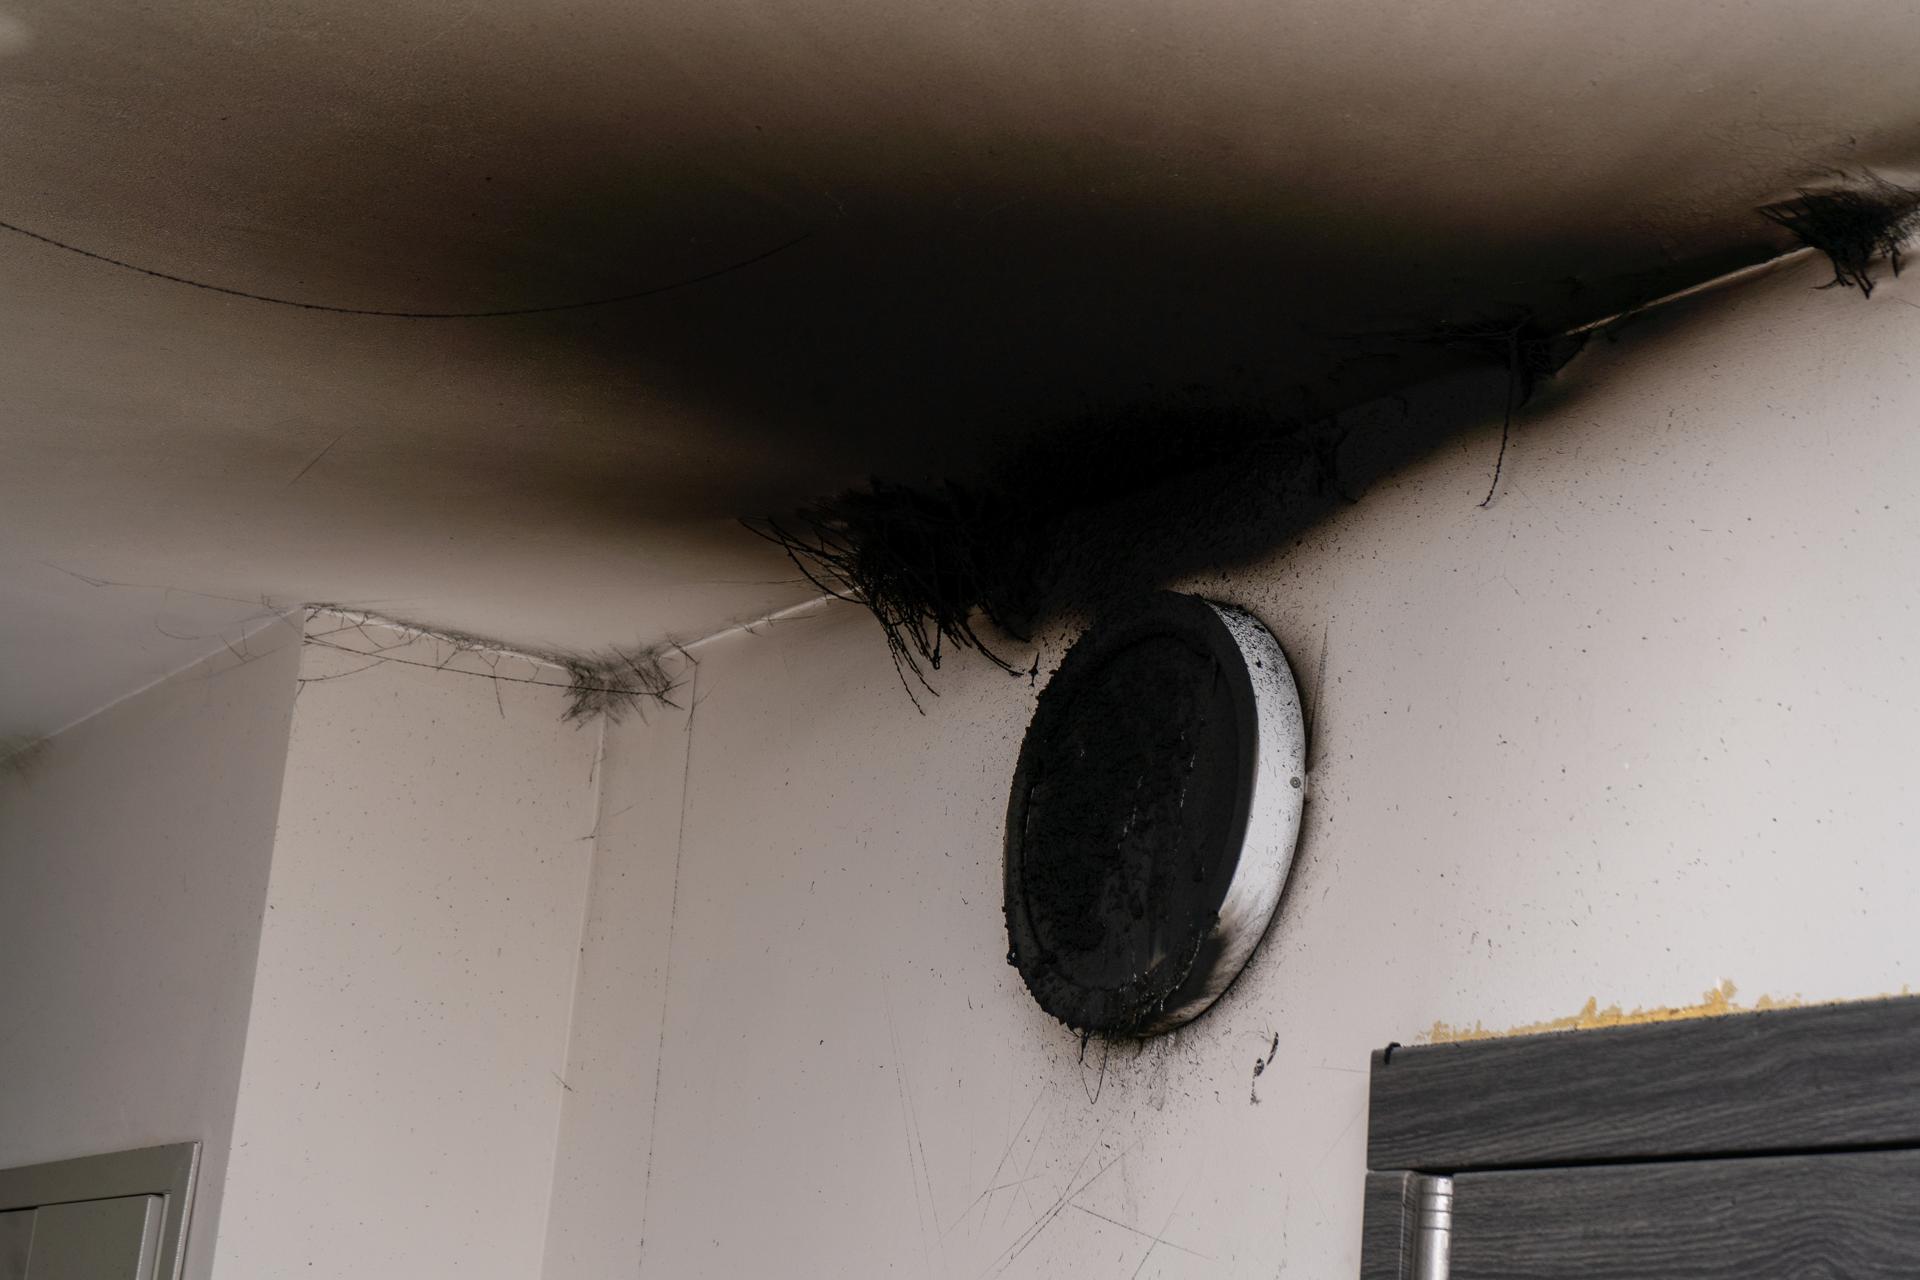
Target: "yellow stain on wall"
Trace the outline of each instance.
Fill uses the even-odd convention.
[[[1705,992],[1698,1003],[1678,1006],[1638,1007],[1626,1012],[1617,1003],[1600,1009],[1596,998],[1589,998],[1581,1010],[1573,1015],[1493,1031],[1476,1022],[1471,1026],[1454,1026],[1437,1020],[1425,1037],[1429,1043],[1445,1043],[1554,1032],[1585,1030],[1676,1021],[1740,1013],[1800,1007],[1805,1003],[1797,997],[1783,998],[1763,995],[1749,1007],[1735,1002],[1736,987],[1732,981],[1723,979],[1719,985]]]

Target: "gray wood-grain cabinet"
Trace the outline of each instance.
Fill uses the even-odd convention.
[[[1383,1051],[1374,1055],[1361,1280],[1872,1280],[1920,1275],[1920,999],[1902,999],[1614,1029]]]

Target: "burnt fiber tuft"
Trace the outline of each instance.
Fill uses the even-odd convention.
[[[1821,251],[1834,269],[1834,278],[1826,287],[1856,287],[1869,298],[1875,286],[1871,267],[1876,258],[1886,258],[1892,276],[1901,274],[1903,245],[1920,230],[1920,192],[1871,174],[1851,184],[1821,189],[1801,188],[1795,198],[1760,210],[1763,216],[1790,232],[1801,245]]]

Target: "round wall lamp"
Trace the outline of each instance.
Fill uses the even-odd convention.
[[[1209,1007],[1242,969],[1269,924],[1293,859],[1305,796],[1305,728],[1295,682],[1278,642],[1258,620],[1239,609],[1176,593],[1155,593],[1101,618],[1074,644],[1039,699],[1020,753],[1010,797],[1005,850],[1005,907],[1012,962],[1042,1008],[1080,1032],[1149,1036],[1186,1023]]]

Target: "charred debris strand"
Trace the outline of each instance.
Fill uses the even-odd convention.
[[[615,722],[651,706],[677,706],[671,698],[680,683],[667,669],[659,649],[628,651],[616,648],[594,653],[540,652],[505,648],[479,637],[387,619],[338,606],[308,605],[309,616],[333,616],[342,624],[328,631],[307,633],[305,643],[334,650],[372,665],[391,663],[483,679],[563,690],[568,700],[562,721],[573,722],[604,716]],[[422,640],[431,643],[435,660],[402,656],[388,650],[407,648]],[[500,672],[500,663],[508,658],[528,665],[536,674],[522,675]],[[401,639],[384,645],[369,635],[368,627],[395,631]],[[363,667],[306,679],[303,683],[343,678],[367,669]],[[331,637],[350,631],[361,635],[366,647],[340,642]],[[453,665],[464,655],[472,655],[486,670]]]
[[[1083,577],[1127,558],[1123,547],[1104,554],[1071,544],[1086,514],[1132,495],[1216,468],[1265,468],[1280,480],[1267,494],[1274,501],[1309,507],[1340,491],[1337,461],[1343,436],[1336,422],[1293,421],[1238,409],[1176,404],[1099,417],[1036,439],[977,481],[912,485],[883,480],[810,505],[787,517],[748,521],[748,527],[777,544],[816,585],[864,605],[879,622],[903,684],[933,693],[928,678],[949,649],[975,650],[1012,674],[1024,674],[993,648],[976,625],[976,616],[1018,641],[1060,603],[1064,562]],[[1920,230],[1920,192],[1869,174],[1826,189],[1801,189],[1794,198],[1758,211],[1800,242],[1825,254],[1835,273],[1830,285],[1872,292],[1875,261],[1883,257],[1897,276],[1903,242]],[[1375,335],[1395,342],[1449,348],[1507,373],[1502,438],[1484,508],[1497,494],[1514,412],[1581,350],[1588,331],[1557,332],[1525,310],[1505,317]]]
[[[1836,276],[1826,287],[1855,287],[1870,297],[1875,283],[1871,272],[1874,260],[1884,257],[1896,278],[1902,269],[1902,247],[1920,228],[1920,192],[1871,175],[1856,184],[1819,190],[1802,189],[1794,199],[1761,210],[1764,216],[1793,235],[1801,245],[1819,250],[1828,258]]]
[[[1238,500],[1258,502],[1265,528],[1281,528],[1343,497],[1339,460],[1346,433],[1336,418],[1308,420],[1190,400],[1097,415],[1027,441],[978,479],[915,485],[881,479],[782,517],[748,521],[748,527],[778,545],[816,586],[866,607],[880,624],[899,675],[916,705],[949,649],[975,650],[1011,674],[1033,676],[997,652],[980,625],[1022,642],[1049,613],[1160,584],[1112,515],[1126,499],[1172,494],[1164,503],[1190,514],[1209,477],[1261,476]],[[390,623],[443,648],[445,659],[431,662],[309,638],[362,658],[561,689],[569,696],[565,719],[619,718],[652,705],[671,705],[676,685],[658,651],[512,654],[474,636]],[[1905,242],[1920,231],[1920,191],[1868,175],[1762,208],[1761,215],[1828,259],[1835,276],[1828,286],[1872,292],[1877,259],[1898,276]],[[1448,349],[1506,373],[1502,438],[1484,507],[1497,493],[1514,414],[1583,347],[1586,331],[1560,332],[1524,310],[1502,317],[1368,335],[1372,340]],[[503,676],[496,667],[503,656],[523,657],[553,674]],[[449,666],[461,654],[477,654],[487,671]]]
[[[1005,635],[1024,642],[1038,623],[1067,600],[1084,603],[1089,579],[1127,579],[1129,550],[1111,547],[1098,527],[1101,510],[1159,489],[1170,479],[1211,472],[1268,476],[1286,494],[1314,501],[1335,490],[1340,433],[1335,423],[1304,423],[1257,411],[1188,401],[1093,417],[1033,439],[979,481],[914,486],[882,480],[804,508],[792,516],[747,522],[749,528],[778,545],[819,587],[867,606],[881,625],[894,661],[909,690],[933,691],[929,679],[949,649],[976,650],[1013,676],[1032,674],[1008,661],[982,636],[977,616]]]

